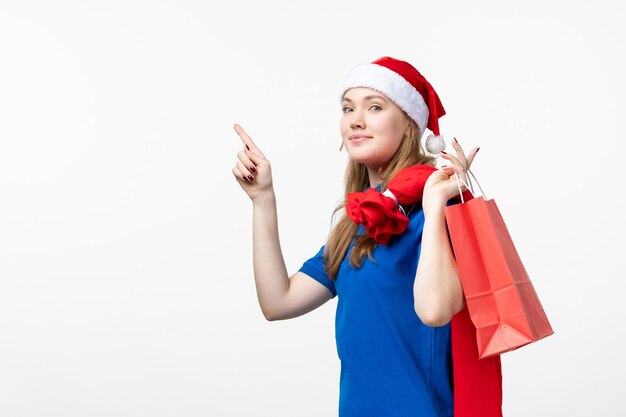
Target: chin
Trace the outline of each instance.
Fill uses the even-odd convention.
[[[375,159],[371,158],[367,158],[366,156],[358,155],[349,155],[350,159],[355,162],[368,166],[378,166],[382,163],[381,162]]]

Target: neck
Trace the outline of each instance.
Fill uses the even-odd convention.
[[[380,171],[382,170],[382,166],[378,167],[379,166],[373,167],[368,165],[367,167],[369,179],[369,183],[371,188],[374,188],[382,183],[382,179],[380,177]]]

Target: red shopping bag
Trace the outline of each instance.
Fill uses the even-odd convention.
[[[486,200],[484,195],[445,208],[445,215],[469,314],[476,329],[479,356],[481,359],[513,350],[546,337],[554,333],[526,271],[517,252],[500,212],[494,200]]]

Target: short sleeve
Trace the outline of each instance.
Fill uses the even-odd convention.
[[[327,274],[324,269],[323,253],[324,249],[324,244],[316,255],[305,261],[299,271],[304,273],[317,281],[329,289],[332,294],[332,299],[337,295],[336,290],[334,283]]]

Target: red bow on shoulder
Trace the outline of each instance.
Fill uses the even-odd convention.
[[[402,233],[408,226],[409,220],[398,208],[398,206],[392,198],[386,196],[375,189],[371,188],[364,192],[358,192],[348,193],[347,198],[346,210],[349,217],[357,224],[362,224],[368,232],[378,243],[387,244],[393,234]]]
[[[346,213],[357,224],[363,224],[370,236],[380,244],[387,244],[394,234],[400,234],[405,231],[409,224],[409,219],[397,205],[412,205],[422,200],[425,184],[429,176],[438,169],[431,166],[422,164],[416,164],[399,171],[389,183],[386,192],[389,196],[371,188],[363,192],[353,192],[347,194]],[[465,192],[463,197],[467,200],[471,199],[471,194]]]

